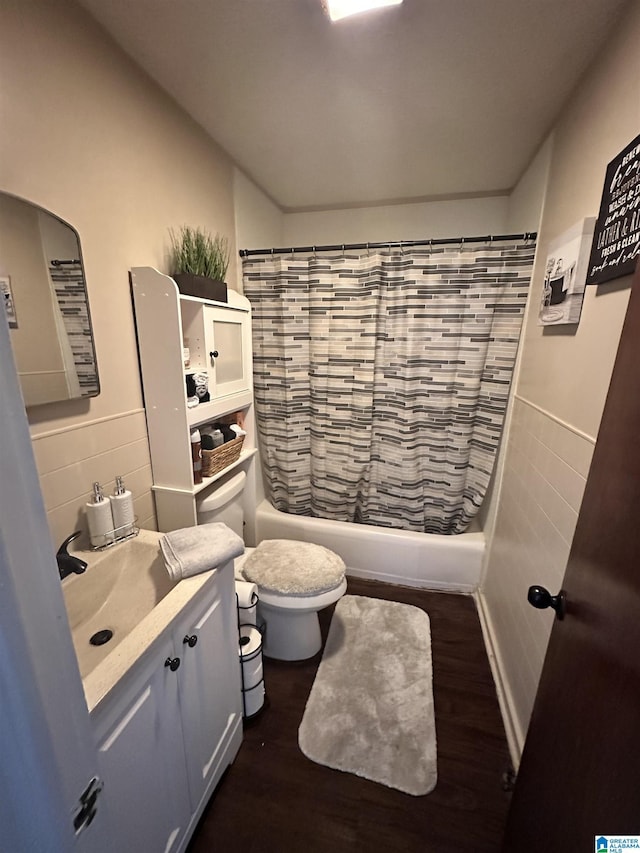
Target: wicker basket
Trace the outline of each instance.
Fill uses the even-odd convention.
[[[202,449],[202,475],[206,477],[211,477],[218,473],[230,465],[237,461],[240,456],[245,436],[244,435],[225,443],[213,450]]]

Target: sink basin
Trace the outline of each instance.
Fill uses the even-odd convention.
[[[119,686],[143,654],[158,652],[159,667],[164,665],[164,657],[160,650],[172,625],[189,606],[215,582],[215,569],[175,582],[168,575],[160,549],[161,533],[141,529],[138,536],[117,544],[100,553],[73,548],[69,551],[87,562],[89,567],[83,574],[67,576],[61,584],[89,713],[118,695]]]
[[[97,667],[145,618],[168,594],[177,584],[169,578],[159,546],[160,534],[142,530],[137,537],[118,544],[102,552],[75,551],[76,555],[90,563],[84,574],[68,576],[63,583],[63,594],[81,675],[83,679]],[[92,636],[95,642],[109,638],[102,644],[94,645],[91,641]]]

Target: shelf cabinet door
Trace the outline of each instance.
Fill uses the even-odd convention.
[[[113,848],[122,851],[162,851],[168,853],[179,850],[189,823],[191,814],[180,713],[178,673],[165,666],[166,657],[174,657],[172,640],[168,638],[138,670],[130,684],[114,705],[96,719],[100,765],[105,785],[104,793],[118,833]]]
[[[206,791],[212,789],[226,768],[221,763],[230,735],[241,716],[241,701],[237,627],[232,562],[219,569],[215,584],[208,596],[192,607],[178,623],[174,635],[174,645],[183,662],[178,672],[180,683],[180,696],[186,757],[192,808],[196,809]]]
[[[251,371],[249,331],[249,316],[247,312],[210,306],[203,306],[205,345],[207,354],[210,391],[212,399],[251,389]]]

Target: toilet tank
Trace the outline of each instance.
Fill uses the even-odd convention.
[[[196,502],[198,525],[213,522],[221,522],[225,524],[241,537],[243,537],[243,509],[242,494],[247,474],[243,471],[226,480],[222,480],[218,486]]]

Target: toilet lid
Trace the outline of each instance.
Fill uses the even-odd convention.
[[[345,573],[345,563],[337,554],[322,546],[310,543],[292,540],[272,539],[261,542],[247,558],[243,565],[242,570],[245,579],[267,590],[287,595],[309,595],[324,592],[337,587],[343,580]]]

